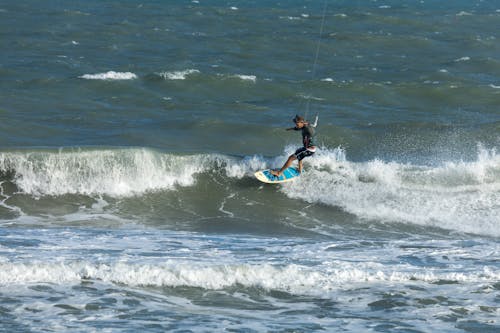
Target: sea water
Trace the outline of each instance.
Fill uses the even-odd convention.
[[[413,332],[496,332],[500,330],[500,34],[500,3],[495,1],[152,1],[5,1],[0,4],[0,283],[0,330],[8,332]],[[256,170],[279,167],[301,143],[300,133],[285,131],[296,114],[319,119],[316,156],[304,160],[304,174],[294,182],[281,185],[262,184],[252,176]]]

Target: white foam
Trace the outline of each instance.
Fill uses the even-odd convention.
[[[186,69],[188,70],[179,71],[165,72],[157,73],[159,76],[166,80],[184,80],[190,75],[200,73],[200,71],[196,69]]]
[[[0,153],[0,171],[7,172],[12,170],[15,174],[15,183],[23,192],[36,196],[48,195],[81,194],[89,195],[100,194],[115,196],[130,196],[144,193],[150,191],[172,189],[176,186],[191,186],[195,180],[194,176],[208,167],[203,161],[209,157],[204,155],[182,156],[163,154],[147,149],[125,149],[123,150],[70,151],[48,152],[8,152]]]
[[[322,98],[313,96],[314,95],[299,94],[298,96],[301,98],[308,100],[324,101],[326,99]],[[344,81],[343,82],[344,84]]]
[[[238,78],[244,81],[250,81],[254,83],[257,81],[257,77],[254,75],[247,75],[237,74],[232,77]]]
[[[137,79],[137,75],[133,73],[129,72],[119,72],[109,71],[105,73],[91,74],[85,74],[79,77],[80,78],[91,80],[130,80]]]
[[[500,157],[495,150],[479,149],[477,161],[468,162],[449,162],[436,167],[419,166],[376,160],[360,163],[348,162],[339,150],[333,151],[320,149],[314,158],[307,160],[306,164],[310,165],[309,170],[297,181],[282,187],[282,191],[290,197],[340,207],[361,218],[435,226],[461,232],[500,236]]]
[[[456,61],[454,62],[461,62],[470,61],[471,59],[470,57],[466,56],[462,57],[454,60]]]
[[[265,159],[261,156],[254,155],[254,156],[244,158],[242,161],[230,160],[227,161],[225,167],[226,174],[230,177],[235,178],[242,178],[250,175],[254,173],[255,171],[264,169],[268,167],[268,164]]]
[[[491,84],[488,86],[494,89],[500,89],[500,85],[497,85]]]
[[[334,261],[330,267],[310,267],[294,264],[285,265],[255,264],[225,264],[221,265],[207,264],[178,260],[167,260],[166,262],[155,264],[136,264],[124,262],[99,264],[83,261],[50,263],[46,262],[17,263],[6,261],[0,261],[0,285],[10,285],[32,283],[54,283],[59,284],[78,283],[83,279],[99,280],[106,283],[117,283],[133,286],[177,287],[181,286],[194,287],[212,290],[218,290],[237,285],[289,292],[294,294],[321,295],[347,287],[352,287],[353,283],[403,283],[412,281],[433,282],[444,280],[468,283],[476,283],[496,281],[500,278],[500,271],[488,266],[469,272],[451,272],[427,270],[407,271],[394,270],[379,264],[342,261]]]

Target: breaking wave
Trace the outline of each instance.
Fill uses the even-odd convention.
[[[61,150],[57,152],[38,151],[34,152],[8,152],[0,153],[0,173],[7,174],[13,174],[13,181],[22,192],[36,196],[74,194],[93,195],[130,196],[142,194],[148,191],[171,189],[177,185],[182,186],[188,186],[194,184],[194,175],[204,170],[204,161],[208,157],[203,155],[191,156],[180,156],[158,153],[152,150],[144,149],[110,149],[108,150]]]
[[[61,284],[70,283],[77,283],[83,279],[98,280],[110,283],[117,283],[133,286],[178,287],[192,287],[213,290],[223,289],[237,285],[289,292],[293,294],[320,295],[357,283],[375,283],[380,282],[407,283],[411,281],[420,281],[433,284],[442,280],[466,283],[482,283],[496,281],[500,277],[498,272],[488,267],[472,272],[435,272],[429,271],[409,272],[371,267],[354,267],[355,263],[339,263],[340,268],[328,270],[319,269],[293,264],[282,266],[266,264],[241,264],[209,265],[169,260],[162,264],[133,264],[129,263],[97,264],[83,261],[64,263],[14,263],[8,262],[0,263],[0,284],[51,283]]]
[[[282,190],[287,196],[311,202],[340,207],[346,211],[362,218],[393,222],[408,222],[419,225],[439,227],[457,231],[500,236],[500,158],[495,149],[489,150],[479,147],[477,159],[473,161],[449,162],[436,166],[423,166],[378,160],[356,163],[348,161],[345,156],[337,151],[320,151],[315,158],[311,159],[312,168],[298,181],[283,187]]]
[[[130,80],[137,79],[137,75],[133,73],[129,72],[121,72],[109,71],[104,73],[90,74],[85,74],[79,77],[80,78],[90,80]]]
[[[500,237],[500,158],[495,149],[486,149],[479,147],[476,160],[443,163],[436,166],[426,166],[385,161],[377,159],[363,162],[352,162],[347,159],[343,149],[322,149],[312,158],[306,160],[306,171],[296,182],[279,185],[278,189],[290,198],[337,207],[362,219],[413,224],[443,228],[454,231],[488,235]],[[279,167],[292,148],[287,148],[284,155],[273,158],[258,156],[237,157],[215,154],[177,155],[144,148],[104,149],[91,150],[65,149],[58,151],[26,151],[0,152],[0,176],[2,182],[13,182],[20,192],[35,196],[75,194],[94,196],[129,197],[157,191],[174,191],[181,187],[197,186],[197,181],[203,178],[212,179],[216,178],[231,187],[241,178],[253,178],[253,173],[259,169]],[[262,185],[255,180],[256,190]],[[238,185],[231,192],[238,191]]]

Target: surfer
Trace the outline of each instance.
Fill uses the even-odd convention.
[[[272,170],[270,171],[274,176],[279,177],[281,176],[284,170],[291,166],[292,163],[296,160],[298,160],[298,168],[299,172],[302,172],[302,162],[303,158],[313,155],[316,151],[316,147],[313,142],[313,138],[315,134],[314,125],[312,125],[302,117],[297,115],[293,119],[294,124],[295,122],[295,127],[285,129],[288,130],[302,131],[303,146],[295,151],[295,153],[289,156],[287,160],[283,166],[280,170]]]

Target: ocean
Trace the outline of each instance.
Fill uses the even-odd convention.
[[[475,0],[437,1],[382,0],[350,1],[333,0],[165,1],[59,1],[0,1],[0,306],[0,332],[499,332],[500,324],[500,2]],[[301,144],[300,133],[288,130],[296,113],[317,122],[317,154],[304,160],[304,172],[296,181],[279,185],[261,184],[252,174],[263,168],[279,168]]]

